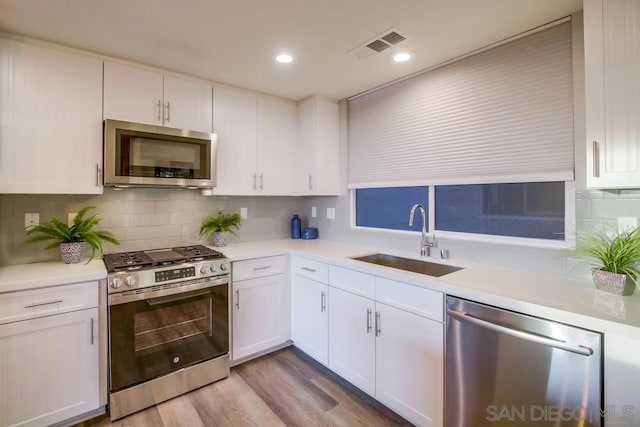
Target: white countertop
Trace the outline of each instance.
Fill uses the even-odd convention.
[[[104,279],[108,276],[102,259],[95,259],[88,263],[83,262],[75,264],[65,264],[61,261],[34,263],[0,267],[0,293],[17,291],[62,285]]]
[[[283,254],[310,256],[328,263],[440,291],[447,294],[565,323],[603,332],[611,332],[640,339],[640,289],[630,296],[623,297],[597,290],[590,280],[580,280],[563,278],[536,273],[466,262],[458,259],[444,260],[431,257],[427,261],[465,267],[462,270],[437,278],[354,260],[349,257],[378,253],[384,253],[418,259],[416,254],[378,248],[370,246],[354,245],[324,240],[299,240],[283,239],[277,240],[242,243],[216,249],[221,251],[232,261]]]
[[[456,259],[444,260],[431,257],[428,261],[464,267],[462,270],[437,278],[354,260],[349,258],[376,253],[384,253],[418,259],[417,254],[324,240],[302,240],[280,239],[236,244],[216,249],[222,252],[232,261],[278,255],[289,255],[308,256],[335,265],[443,292],[447,294],[602,332],[611,332],[640,339],[640,290],[630,296],[622,297],[596,290],[590,280],[576,280],[505,268],[471,263]],[[83,263],[67,265],[59,261],[0,267],[0,293],[54,286],[103,279],[107,274],[102,259],[95,259],[88,263]]]

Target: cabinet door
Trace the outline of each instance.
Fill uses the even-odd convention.
[[[163,74],[144,69],[116,63],[104,62],[104,118],[156,125],[163,125]]]
[[[12,323],[0,326],[0,420],[0,425],[15,425],[34,426],[51,425],[99,408],[98,323],[98,308]]]
[[[296,195],[299,188],[299,180],[296,170],[301,157],[307,154],[299,152],[297,141],[297,110],[294,104],[286,101],[265,97],[258,97],[258,183],[260,194],[265,195]]]
[[[217,177],[217,186],[214,190],[215,194],[226,195],[251,195],[257,193],[257,96],[249,93],[218,87],[214,87],[213,113],[214,131],[218,136]]]
[[[213,91],[212,86],[198,81],[186,79],[174,76],[164,75],[164,125],[173,128],[193,130],[205,132],[212,132],[212,116],[213,102],[212,97]]]
[[[328,365],[328,303],[327,299],[328,286],[295,274],[292,281],[292,337],[295,346],[324,365]]]
[[[337,103],[317,97],[312,97],[301,102],[298,107],[299,121],[299,129],[302,151],[305,155],[302,160],[299,172],[302,184],[301,188],[302,194],[313,195],[338,195],[340,191],[339,156],[339,109]]]
[[[376,398],[416,425],[425,426],[443,426],[443,369],[444,365],[443,348],[443,324],[401,310],[377,303],[376,309],[379,316],[378,335],[376,342]]]
[[[592,188],[620,188],[640,186],[640,39],[637,35],[640,23],[640,3],[636,0],[605,1],[601,0],[584,0],[586,129],[587,135],[587,185]]]
[[[290,338],[289,296],[286,277],[283,273],[275,276],[264,277],[233,283],[232,352],[232,357],[234,361],[257,353],[283,343]]]
[[[4,39],[0,39],[0,173],[0,193],[31,193],[94,194],[102,192],[100,173],[102,165],[102,116],[101,112],[102,62],[92,58]]]
[[[329,303],[331,307],[331,313],[329,317],[329,368],[342,377],[370,395],[375,395],[375,341],[374,318],[374,304],[372,300],[349,293],[330,286],[329,291]]]

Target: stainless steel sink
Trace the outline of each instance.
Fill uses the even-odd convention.
[[[427,275],[435,277],[439,277],[461,270],[462,268],[419,260],[406,258],[385,254],[375,254],[365,256],[352,258],[352,259],[403,270]]]

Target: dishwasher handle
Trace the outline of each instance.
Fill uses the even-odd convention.
[[[532,342],[560,349],[585,356],[591,356],[594,350],[588,347],[570,344],[564,341],[557,340],[510,328],[471,316],[465,312],[459,312],[448,308],[447,312],[450,316],[458,320],[470,323],[498,332]]]

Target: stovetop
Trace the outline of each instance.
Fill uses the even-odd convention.
[[[224,258],[224,254],[202,245],[191,245],[171,248],[128,252],[109,254],[105,254],[103,258],[104,262],[109,273],[120,271],[145,269],[189,262],[194,262],[207,259]]]

